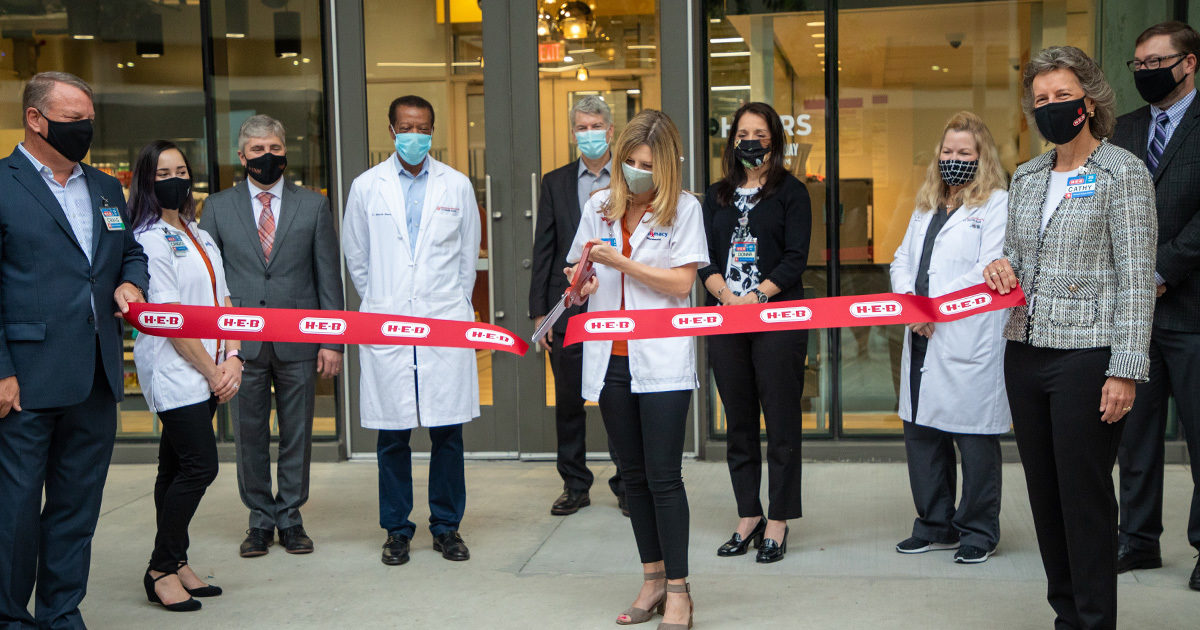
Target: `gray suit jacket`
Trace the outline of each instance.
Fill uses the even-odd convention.
[[[1153,175],[1157,196],[1158,240],[1156,269],[1165,281],[1168,290],[1156,303],[1154,325],[1169,330],[1200,333],[1200,95],[1192,102],[1163,152],[1157,171]],[[1146,106],[1118,118],[1112,142],[1144,160],[1147,152],[1150,126],[1150,107]]]
[[[1013,307],[1004,337],[1044,348],[1074,349],[1112,347],[1107,375],[1147,381],[1149,368],[1149,345],[1154,306],[1155,285],[1153,276],[1157,228],[1153,186],[1145,164],[1127,151],[1104,141],[1086,161],[1083,173],[1096,175],[1095,195],[1061,200],[1043,233],[1041,227],[1042,212],[1057,151],[1052,150],[1018,167],[1011,183],[1005,253],[1033,307],[1032,317],[1027,306]]]
[[[329,201],[325,196],[285,182],[278,217],[271,259],[267,263],[258,238],[248,184],[244,181],[233,188],[216,193],[205,201],[199,225],[212,236],[222,253],[227,282],[234,307],[252,307],[341,310],[344,306],[338,246]],[[273,351],[283,361],[315,360],[318,347],[342,351],[344,346],[337,344],[275,343]],[[243,341],[242,353],[248,361],[256,358],[261,348],[261,342]]]

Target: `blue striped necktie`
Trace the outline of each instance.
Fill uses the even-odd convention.
[[[1156,172],[1167,141],[1167,126],[1169,122],[1169,117],[1166,112],[1160,112],[1156,119],[1153,138],[1148,148],[1146,160],[1148,166],[1151,173]]]

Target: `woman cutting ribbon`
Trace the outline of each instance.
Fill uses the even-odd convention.
[[[643,568],[644,583],[632,606],[616,619],[622,625],[647,622],[656,610],[665,617],[659,630],[677,630],[692,626],[692,604],[687,583],[688,561],[689,511],[682,476],[682,454],[690,398],[699,381],[695,371],[694,342],[690,337],[584,343],[582,394],[587,400],[599,401],[603,421],[614,445],[626,491],[632,525]],[[592,195],[585,207],[567,261],[577,264],[585,244],[592,243],[589,259],[595,264],[596,276],[582,287],[591,311],[687,307],[697,268],[709,262],[699,201],[682,189],[681,144],[677,128],[663,112],[646,109],[629,121],[614,145],[614,163],[622,166],[612,172],[610,188]],[[565,270],[570,280],[575,267]]]

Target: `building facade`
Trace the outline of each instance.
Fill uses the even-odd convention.
[[[262,112],[281,119],[287,130],[290,181],[328,194],[339,220],[352,178],[391,153],[386,104],[399,95],[417,93],[433,103],[437,115],[432,154],[471,177],[485,228],[474,301],[477,316],[526,336],[533,331],[526,308],[536,198],[541,175],[577,157],[569,140],[568,108],[582,95],[599,94],[611,105],[618,130],[640,108],[660,108],[672,116],[685,136],[685,186],[700,193],[718,174],[733,111],[746,100],[767,101],[783,116],[788,167],[806,184],[813,201],[813,231],[804,291],[811,297],[888,291],[887,268],[905,230],[914,195],[949,115],[965,109],[981,114],[993,132],[1008,171],[1045,148],[1020,111],[1020,69],[1031,54],[1048,45],[1074,44],[1099,59],[1116,91],[1121,113],[1141,105],[1126,67],[1136,35],[1151,23],[1200,15],[1200,0],[958,0],[170,0],[12,0],[0,3],[1,144],[11,147],[21,140],[20,94],[22,83],[38,71],[63,70],[79,75],[96,88],[96,138],[88,161],[128,183],[131,165],[142,145],[159,138],[178,142],[191,159],[198,198],[233,185],[243,176],[236,155],[236,131],[245,118]],[[900,422],[896,414],[902,327],[811,331],[802,416],[810,452],[899,454]],[[466,429],[467,449],[479,456],[535,459],[554,455],[553,382],[545,355],[532,350],[526,357],[478,352],[482,417]],[[357,427],[357,352],[351,347],[343,377],[319,383],[315,431],[318,459],[374,455],[374,433]],[[117,461],[151,460],[159,428],[140,396],[129,342]],[[694,399],[688,450],[713,458],[723,453],[724,418],[699,341],[702,384]],[[591,407],[589,445],[597,454],[606,451],[597,408]],[[214,426],[224,443],[231,440],[229,409],[221,409]],[[359,301],[347,282],[348,309]]]

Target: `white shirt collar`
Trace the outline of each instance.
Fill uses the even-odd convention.
[[[53,172],[49,167],[44,165],[27,150],[22,142],[17,145],[19,149],[33,165],[36,171],[46,177],[53,179]],[[83,171],[80,163],[75,163],[68,180],[73,179],[78,176],[82,175]]]
[[[268,192],[272,194],[275,199],[281,199],[284,186],[284,178],[281,176],[277,182],[269,188],[262,188],[251,178],[247,177],[247,182],[249,186],[251,199],[256,199],[261,192]]]

